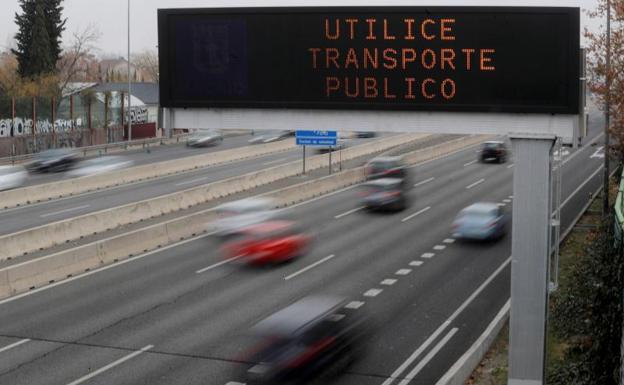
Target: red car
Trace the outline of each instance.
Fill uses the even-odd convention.
[[[236,258],[251,264],[261,265],[271,263],[279,263],[286,262],[304,254],[306,251],[311,241],[311,237],[299,229],[294,222],[280,220],[282,221],[269,221],[247,227],[238,235],[234,238],[230,239],[223,247],[224,253],[228,259]]]

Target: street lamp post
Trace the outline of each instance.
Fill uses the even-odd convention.
[[[130,41],[130,28],[131,22],[130,15],[130,0],[127,1],[128,9],[128,44],[127,42],[128,51],[127,59],[128,93],[128,141],[132,141],[132,132],[131,111],[131,75],[130,52],[131,48]]]
[[[605,79],[606,85],[605,108],[605,122],[604,133],[605,137],[604,158],[603,190],[603,216],[607,216],[609,208],[609,155],[610,153],[609,148],[610,142],[609,137],[610,115],[610,102],[611,80],[611,49],[610,45],[611,41],[610,25],[611,7],[610,0],[607,0],[607,10],[606,33],[606,75]]]

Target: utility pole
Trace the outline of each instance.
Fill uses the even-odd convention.
[[[130,9],[130,0],[127,0],[128,10],[128,40],[127,44],[128,48],[127,69],[128,75],[127,73],[128,79],[128,120],[128,141],[132,141],[132,132],[131,111],[131,95],[132,97],[131,88],[131,75],[130,52],[131,52],[130,37],[131,16]]]
[[[611,15],[611,1],[607,0],[607,10],[606,33],[606,86],[605,109],[605,123],[604,132],[605,136],[604,157],[603,191],[603,217],[608,216],[609,206],[609,156],[610,152],[609,148],[610,144],[609,136],[610,118],[610,102],[611,80],[611,49],[610,45],[611,41],[610,21]]]

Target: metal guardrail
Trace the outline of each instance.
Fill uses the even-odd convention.
[[[139,148],[149,148],[149,146],[155,144],[162,145],[166,143],[178,143],[185,138],[189,136],[189,134],[183,134],[168,138],[151,138],[103,144],[99,145],[71,148],[77,153],[85,157],[95,155],[101,156],[109,151],[114,149],[133,150]],[[13,165],[26,162],[34,158],[38,153],[30,153],[32,154],[27,154],[5,157],[0,158],[0,165]]]

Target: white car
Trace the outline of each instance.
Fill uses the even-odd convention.
[[[273,199],[267,198],[248,198],[242,200],[226,203],[216,208],[218,219],[212,224],[217,235],[222,236],[228,236],[240,233],[244,228],[276,218],[279,212],[278,210],[274,209],[275,203]]]
[[[104,173],[129,167],[133,165],[133,161],[121,156],[104,156],[83,161],[77,164],[76,168],[67,173],[71,177],[80,177]]]
[[[27,171],[21,166],[0,166],[0,191],[11,189],[19,187],[23,185],[28,175]]]
[[[286,130],[279,130],[277,131],[262,131],[254,134],[254,137],[248,141],[251,144],[255,144],[270,143],[281,140],[286,139],[292,136],[292,131]]]

